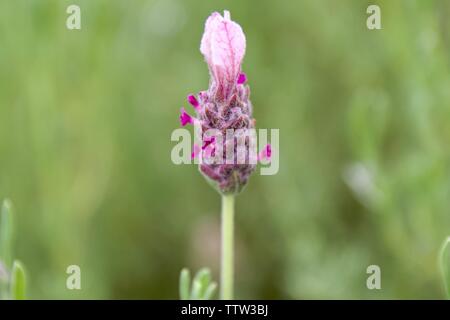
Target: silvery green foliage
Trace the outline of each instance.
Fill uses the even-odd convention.
[[[180,300],[208,300],[212,299],[215,293],[217,288],[217,284],[212,281],[210,270],[206,268],[199,270],[193,279],[191,284],[191,277],[189,269],[184,268],[180,274],[179,288]]]
[[[448,237],[443,243],[441,249],[439,259],[439,264],[441,269],[443,280],[445,292],[448,299],[450,299],[450,237]]]
[[[21,262],[17,260],[13,260],[13,252],[12,248],[14,232],[13,224],[12,203],[8,200],[4,200],[0,213],[0,299],[8,299],[21,300],[25,299],[26,285],[25,271]]]

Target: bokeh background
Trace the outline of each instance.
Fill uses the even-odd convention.
[[[280,128],[280,170],[276,176],[254,175],[245,191],[237,199],[236,233],[237,243],[236,298],[276,299],[347,298],[444,298],[437,260],[438,247],[450,232],[450,170],[449,166],[450,120],[450,0],[363,1],[359,0],[250,1],[120,0],[0,0],[0,198],[9,197],[15,205],[16,227],[15,254],[28,268],[30,298],[101,298],[143,298],[177,299],[178,276],[181,268],[211,267],[217,280],[220,198],[192,165],[175,166],[170,159],[172,130],[179,127],[178,114],[187,94],[207,89],[209,72],[198,49],[205,19],[212,11],[228,9],[247,35],[247,52],[243,68],[249,79],[258,128]],[[366,289],[366,267],[374,263],[382,267],[382,291]],[[66,290],[66,268],[73,263],[82,267],[82,290]],[[66,30],[66,7],[72,3],[81,6],[82,30]],[[366,26],[368,4],[379,4],[382,11],[382,30],[369,31]]]

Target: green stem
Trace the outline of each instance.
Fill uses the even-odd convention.
[[[222,300],[229,300],[233,299],[234,254],[234,195],[222,195],[222,213],[221,231],[222,239],[221,246],[222,244],[221,257],[221,290],[220,295]]]
[[[450,247],[450,237],[447,237],[447,238],[442,245],[440,250],[439,257],[439,261],[440,269],[442,276],[444,284],[444,287],[447,299],[449,299],[450,301],[450,274],[449,269],[450,271],[450,266],[448,262],[450,261],[450,257],[448,251]]]

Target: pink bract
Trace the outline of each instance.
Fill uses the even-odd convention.
[[[227,98],[232,91],[236,83],[241,70],[241,65],[245,54],[246,46],[246,39],[241,27],[235,22],[231,20],[229,11],[225,11],[223,18],[219,13],[215,12],[208,18],[205,25],[205,30],[201,42],[200,51],[204,56],[209,68],[212,77],[213,85],[221,89],[221,97]]]

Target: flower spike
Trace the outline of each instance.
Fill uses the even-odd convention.
[[[202,133],[211,130],[221,133],[221,138],[204,135],[199,145],[194,145],[192,157],[204,157],[207,161],[199,164],[200,173],[222,194],[238,194],[247,183],[249,178],[256,167],[256,163],[249,161],[239,162],[237,141],[242,139],[226,136],[229,130],[236,133],[238,129],[247,133],[255,128],[255,121],[252,115],[252,105],[249,99],[250,90],[247,84],[247,77],[242,71],[242,63],[246,49],[246,39],[241,27],[232,20],[229,12],[225,11],[223,16],[216,12],[212,13],[206,21],[204,33],[201,41],[200,50],[208,66],[210,74],[209,90],[199,92],[197,95],[190,94],[187,98],[188,102],[196,109],[196,118],[191,117],[182,107],[180,117],[181,125],[198,123]],[[265,148],[263,157],[270,157],[270,149]],[[250,153],[250,142],[246,141],[244,146]],[[227,156],[230,150],[235,152]]]

